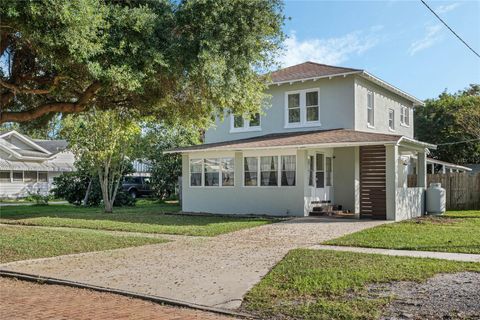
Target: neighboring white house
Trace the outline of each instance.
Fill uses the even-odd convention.
[[[67,144],[66,140],[42,140],[32,139],[13,130],[6,132],[0,133],[0,198],[19,198],[28,196],[29,193],[35,193],[40,192],[42,195],[48,193],[52,186],[53,178],[64,172],[74,171],[74,157],[72,153],[66,150]]]
[[[204,212],[220,214],[253,214],[305,216],[321,204],[341,205],[343,210],[350,210],[356,218],[367,217],[379,219],[400,220],[422,215],[424,211],[424,198],[426,183],[426,169],[428,149],[436,146],[413,139],[413,108],[424,106],[422,101],[363,70],[330,66],[311,62],[307,62],[273,72],[267,93],[270,97],[270,107],[250,117],[226,114],[223,121],[217,119],[216,126],[205,133],[205,144],[166,151],[182,153],[183,164],[182,197],[182,209],[186,212]],[[407,174],[416,167],[418,186],[407,187]]]

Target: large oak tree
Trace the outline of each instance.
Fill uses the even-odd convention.
[[[283,38],[281,30],[283,22],[282,3],[278,0],[196,0],[190,1],[154,0],[3,0],[0,9],[0,124],[7,122],[46,121],[56,113],[77,113],[93,107],[98,109],[131,108],[166,121],[195,121],[198,125],[210,121],[212,114],[222,114],[226,108],[236,113],[256,111],[262,103],[265,81],[257,75],[270,68]]]

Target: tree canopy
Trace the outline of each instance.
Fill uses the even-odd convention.
[[[415,135],[417,139],[431,143],[438,144],[438,150],[432,150],[432,156],[441,160],[460,164],[475,163],[480,162],[480,119],[480,85],[472,85],[466,89],[453,94],[443,92],[438,98],[426,100],[426,106],[415,109]]]
[[[229,1],[207,0],[190,1],[160,0],[23,0],[3,0],[0,9],[0,124],[7,122],[46,121],[56,113],[76,113],[92,108],[98,109],[129,108],[165,121],[183,121],[206,125],[214,114],[221,115],[227,109],[237,113],[255,112],[262,105],[265,82],[258,74],[271,67],[282,41],[283,9],[281,0]]]

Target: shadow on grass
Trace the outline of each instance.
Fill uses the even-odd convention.
[[[250,218],[238,217],[212,216],[199,216],[179,215],[165,214],[179,212],[180,208],[177,204],[155,203],[153,204],[145,204],[132,207],[122,207],[114,208],[114,213],[104,213],[102,207],[82,207],[67,205],[33,206],[2,207],[0,214],[0,222],[9,223],[17,223],[22,224],[22,222],[27,224],[33,219],[49,218],[60,219],[119,222],[130,223],[135,223],[170,226],[206,226],[210,224],[234,222],[265,221],[272,219],[251,217]]]

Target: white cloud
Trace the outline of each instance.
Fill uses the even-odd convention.
[[[411,45],[408,51],[412,57],[414,55],[418,52],[431,47],[442,39],[442,35],[441,32],[443,27],[440,23],[435,25],[430,25],[426,27],[424,36],[422,39],[414,41]]]
[[[443,5],[438,6],[435,10],[437,14],[443,14],[451,11],[455,9],[459,6],[460,6],[460,3],[451,3],[453,4]]]
[[[290,36],[284,41],[285,50],[284,54],[280,57],[279,61],[283,67],[285,67],[308,61],[312,61],[327,64],[337,65],[347,60],[353,55],[359,55],[375,46],[379,40],[375,33],[379,32],[383,26],[374,26],[366,33],[362,31],[358,31],[352,32],[340,37],[321,39],[315,38],[302,41],[298,40],[295,32],[292,32]]]

